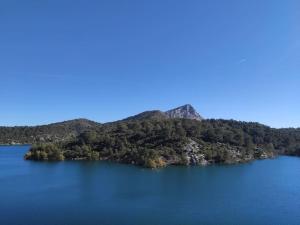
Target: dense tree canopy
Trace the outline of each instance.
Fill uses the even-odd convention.
[[[51,142],[64,141],[75,137],[81,133],[87,130],[91,130],[96,128],[101,125],[90,120],[82,119],[72,120],[63,122],[46,125],[38,126],[30,126],[8,127],[0,127],[0,144],[14,144],[19,143],[23,144],[46,143]]]
[[[207,120],[199,121],[187,119],[169,119],[157,118],[142,118],[105,124],[96,128],[86,131],[68,141],[61,141],[54,144],[51,148],[47,145],[35,145],[25,157],[29,159],[44,160],[53,160],[53,154],[57,160],[66,159],[109,160],[135,164],[151,167],[159,167],[169,164],[186,164],[186,161],[195,155],[199,158],[203,156],[208,162],[239,162],[276,154],[300,155],[300,129],[275,129],[256,123],[249,123],[230,120]],[[186,150],[189,143],[194,143],[195,147],[191,150]],[[48,156],[41,155],[44,151]]]

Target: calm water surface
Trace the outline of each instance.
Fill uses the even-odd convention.
[[[171,167],[160,170],[150,170],[132,166],[100,162],[60,162],[56,163],[23,161],[23,156],[29,147],[24,145],[16,147],[0,147],[0,225],[7,225],[133,225],[159,225],[170,224],[174,225],[225,224],[257,224],[300,225],[300,158],[288,157],[283,157],[273,160],[258,161],[248,164],[230,166],[190,167]]]

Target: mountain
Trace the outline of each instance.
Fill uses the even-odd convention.
[[[29,144],[45,142],[50,142],[63,141],[75,137],[81,133],[88,130],[92,130],[98,128],[101,124],[95,122],[90,120],[84,119],[75,119],[73,120],[69,120],[67,121],[38,126],[26,126],[4,127],[0,127],[0,144],[6,144],[29,143]]]
[[[0,144],[28,143],[33,145],[24,158],[30,160],[106,160],[137,165],[154,168],[170,165],[204,165],[216,163],[240,163],[273,157],[279,154],[300,156],[300,129],[275,129],[258,123],[229,120],[204,120],[191,105],[185,105],[165,112],[157,110],[144,112],[123,120],[101,124],[85,119],[80,119],[40,126],[30,127],[0,127]]]
[[[188,104],[181,106],[177,108],[166,111],[165,114],[166,114],[168,118],[179,118],[190,119],[199,120],[199,121],[203,120],[203,119],[198,112],[194,109],[192,105]]]
[[[155,110],[151,111],[146,111],[141,113],[127,118],[122,121],[125,121],[135,120],[150,119],[166,119],[169,117],[163,112],[158,110]]]
[[[39,126],[28,126],[6,127],[0,127],[0,144],[6,144],[27,143],[31,144],[35,143],[52,142],[63,141],[77,136],[85,131],[97,129],[101,125],[98,123],[90,120],[84,119],[76,119],[72,120]],[[155,110],[143,112],[134,116],[132,116],[120,121],[145,120],[151,119],[160,120],[174,118],[184,118],[189,119],[202,120],[202,118],[191,105],[186,105],[164,112],[159,110]],[[111,122],[110,124],[116,122]]]
[[[284,132],[256,123],[250,123],[227,120],[205,120],[201,121],[189,119],[175,118],[169,118],[157,119],[141,117],[141,119],[125,120],[104,124],[95,130],[85,132],[73,139],[54,143],[34,145],[24,157],[29,160],[104,160],[131,164],[154,168],[170,165],[204,165],[218,163],[224,163],[228,164],[248,162],[257,159],[271,158],[287,149],[291,150],[290,154],[295,154],[300,145],[300,134],[296,134],[294,130],[285,130]]]
[[[175,118],[165,118],[161,112],[152,112],[154,111],[140,114],[129,119],[103,124],[96,129],[86,131],[74,138],[58,142],[34,145],[25,156],[25,159],[32,160],[104,160],[137,165],[153,168],[162,167],[169,165],[202,165],[223,163],[227,164],[248,162],[257,159],[261,159],[272,158],[278,154],[291,155],[300,155],[300,129],[276,129],[257,123],[253,123],[230,120],[204,120],[200,121],[191,119]]]
[[[203,120],[203,119],[193,106],[189,104],[187,104],[182,106],[163,112],[159,110],[146,111],[141,113],[134,116],[129,117],[123,120],[123,121],[130,120],[151,119],[173,119],[171,118],[191,119],[200,121]]]

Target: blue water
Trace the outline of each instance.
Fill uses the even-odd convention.
[[[171,167],[159,170],[151,170],[127,165],[99,162],[60,162],[56,163],[24,161],[23,156],[28,149],[27,145],[17,147],[0,147],[0,225],[7,225],[126,225],[160,225],[167,224],[178,225],[241,224],[300,225],[300,158],[292,157],[280,157],[274,160],[264,160],[242,165],[198,167]]]

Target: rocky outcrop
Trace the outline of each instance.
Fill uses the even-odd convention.
[[[165,112],[163,112],[159,110],[146,111],[136,115],[127,118],[122,121],[126,121],[135,120],[156,119],[156,120],[165,119],[179,118],[186,119],[192,119],[200,121],[203,120],[203,116],[202,118],[199,113],[194,109],[192,105],[188,104],[181,106],[174,109],[169,110]]]
[[[219,160],[216,158],[208,160],[204,150],[205,147],[191,139],[190,139],[183,149],[183,164],[188,165],[203,165],[203,166],[216,163],[231,164],[242,163],[251,161],[257,159],[263,159],[274,158],[275,156],[273,152],[269,152],[262,149],[254,149],[254,154],[249,154],[245,153],[244,149],[240,147],[221,143],[215,143],[211,145],[211,149],[222,149],[223,153],[225,154],[222,159]]]
[[[203,120],[203,116],[202,118],[200,115],[190,104],[186,104],[186,105],[173,109],[170,110],[165,112],[168,118],[179,118],[190,119],[199,120],[199,121]]]
[[[201,152],[200,147],[198,143],[192,140],[189,140],[189,141],[186,145],[183,150],[184,158],[185,156],[185,161],[187,165],[207,165],[208,163],[209,162],[205,159],[205,155],[202,153]]]

